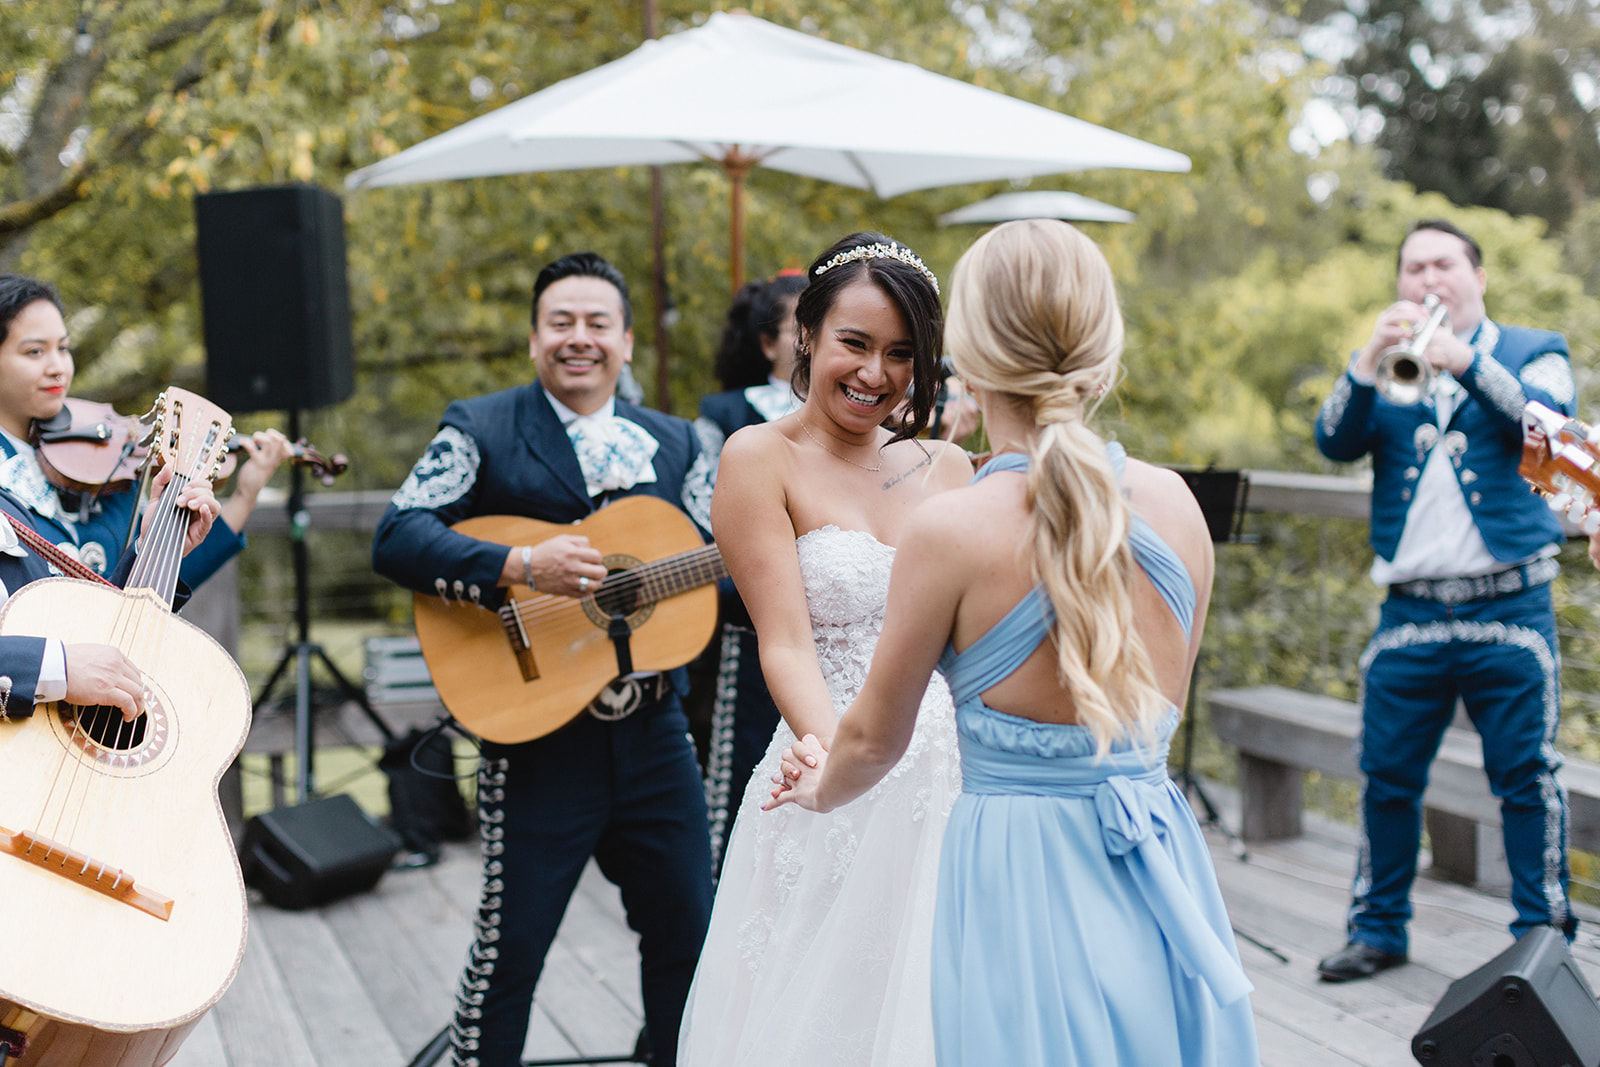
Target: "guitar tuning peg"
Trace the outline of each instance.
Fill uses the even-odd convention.
[[[1560,512],[1564,512],[1570,509],[1574,502],[1570,494],[1563,492],[1558,492],[1548,498],[1548,504],[1553,511]]]
[[[1588,513],[1588,509],[1580,502],[1574,501],[1566,512],[1566,517],[1574,524],[1581,524]]]
[[[1592,535],[1600,531],[1600,512],[1591,511],[1585,515],[1583,519],[1579,524],[1580,530],[1586,535]]]

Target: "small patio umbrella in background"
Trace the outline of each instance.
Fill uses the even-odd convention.
[[[1023,191],[997,195],[940,215],[939,222],[943,225],[979,223],[997,223],[1021,219],[1048,218],[1076,221],[1127,223],[1134,221],[1135,215],[1131,212],[1075,193],[1063,191]]]
[[[1188,157],[1054,111],[903,63],[792,31],[743,13],[715,13],[702,26],[651,41],[620,59],[567,79],[350,174],[348,188],[543,171],[704,161],[721,165],[732,183],[730,277],[735,290],[743,281],[743,178],[756,165],[870,190],[881,197],[941,186],[1101,168],[1188,171]]]

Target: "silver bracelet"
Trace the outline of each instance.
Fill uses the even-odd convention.
[[[530,589],[534,589],[534,579],[531,567],[532,547],[527,545],[521,546],[521,560],[525,584]]]

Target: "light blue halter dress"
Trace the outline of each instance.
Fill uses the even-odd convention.
[[[933,1008],[938,1064],[1161,1067],[1259,1064],[1249,993],[1206,844],[1186,799],[1166,774],[1167,749],[1179,715],[1172,708],[1157,728],[1155,749],[1147,752],[1120,743],[1097,761],[1094,738],[1083,726],[1040,723],[986,707],[981,694],[1009,675],[1047,638],[1055,613],[1042,587],[1036,587],[990,631],[960,654],[948,646],[939,664],[955,701],[963,783],[944,837],[933,947]],[[1129,537],[1134,554],[1186,631],[1191,629],[1195,604],[1193,583],[1180,559],[1136,516]],[[999,471],[1026,471],[1027,457],[1005,452],[983,466],[974,481]],[[1120,478],[1125,456],[1114,443],[1107,450]]]

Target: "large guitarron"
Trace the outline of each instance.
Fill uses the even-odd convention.
[[[44,704],[28,719],[0,724],[0,1024],[27,1037],[17,1067],[163,1064],[236,974],[245,945],[246,901],[238,863],[218,800],[218,780],[242,746],[249,723],[250,694],[240,669],[215,640],[170,612],[188,516],[173,501],[191,479],[211,477],[231,434],[228,414],[196,394],[169,388],[159,402],[156,447],[175,473],[143,535],[141,556],[124,590],[67,577],[31,582],[0,607],[0,633],[113,644],[138,666],[156,699],[154,710],[128,724],[116,709]]]

